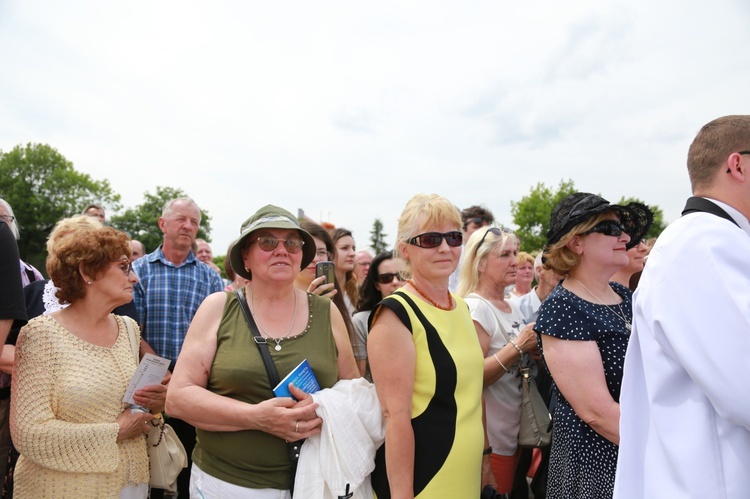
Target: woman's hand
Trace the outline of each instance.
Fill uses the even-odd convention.
[[[117,436],[117,443],[143,435],[148,433],[151,427],[150,422],[153,418],[152,414],[140,412],[131,412],[131,408],[126,408],[115,421],[120,425]]]
[[[326,276],[319,276],[312,281],[308,287],[307,291],[310,293],[321,296],[331,299],[336,295],[337,291],[335,287],[334,283],[324,283]]]
[[[321,432],[322,419],[315,412],[318,406],[313,400],[311,396],[293,385],[289,385],[290,391],[298,401],[288,397],[282,397],[266,400],[256,405],[259,410],[257,422],[260,430],[291,442],[312,436]]]
[[[538,354],[538,349],[536,333],[533,330],[534,323],[530,323],[525,326],[519,336],[514,340],[518,346],[522,349],[524,353],[530,353],[532,357]]]
[[[134,393],[133,398],[135,404],[149,409],[152,414],[157,414],[164,411],[164,407],[166,399],[167,387],[164,381],[159,385],[148,385],[139,390]]]

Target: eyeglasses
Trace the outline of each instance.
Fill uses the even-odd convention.
[[[488,229],[487,229],[482,238],[478,244],[475,249],[475,256],[478,252],[478,249],[482,246],[488,233],[492,233],[496,236],[501,237],[505,234],[512,234],[512,232],[504,228],[493,227]]]
[[[627,233],[625,228],[622,223],[616,220],[604,220],[589,230],[581,234],[582,236],[587,235],[591,233],[600,233],[607,236],[619,237],[623,232]]]
[[[459,231],[451,231],[446,233],[432,232],[424,233],[414,237],[409,240],[409,244],[424,248],[435,248],[441,245],[443,238],[449,246],[454,247],[461,246],[463,239],[463,234]]]
[[[316,253],[316,257],[323,260],[329,260],[329,252],[325,249],[317,249]]]
[[[11,224],[15,219],[15,217],[14,216],[6,215],[0,215],[0,219],[4,220],[7,224]]]
[[[398,272],[396,273],[382,273],[378,275],[376,279],[378,283],[385,284],[390,284],[395,279],[399,281],[403,281],[403,280]]]
[[[132,271],[132,262],[127,262],[120,260],[116,261],[114,261],[114,263],[118,263],[119,265],[120,270],[126,275],[124,276],[129,276]]]
[[[299,253],[304,245],[304,241],[296,238],[292,239],[280,239],[270,235],[265,236],[261,236],[256,239],[260,248],[264,251],[269,252],[273,251],[278,247],[279,242],[283,242],[285,248],[289,253],[294,254]]]

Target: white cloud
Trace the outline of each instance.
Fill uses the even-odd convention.
[[[373,219],[380,216],[393,242],[395,222],[405,202],[416,192],[440,192],[460,207],[483,202],[506,224],[510,224],[510,200],[517,200],[539,181],[552,185],[570,177],[579,189],[599,192],[612,201],[630,195],[661,206],[669,220],[676,218],[689,191],[684,161],[689,142],[702,124],[722,114],[747,112],[748,58],[750,8],[743,0],[646,2],[534,1],[509,5],[505,2],[381,2],[375,5],[347,2],[110,2],[74,1],[62,3],[12,0],[0,3],[0,114],[0,150],[28,142],[47,142],[93,178],[108,178],[129,207],[142,202],[142,193],[159,185],[183,188],[211,213],[215,254],[222,254],[243,220],[262,204],[273,203],[353,229],[360,246],[366,245]]]

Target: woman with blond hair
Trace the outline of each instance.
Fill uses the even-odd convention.
[[[510,493],[513,487],[514,475],[520,456],[520,450],[517,444],[521,414],[521,367],[533,367],[534,363],[527,354],[536,348],[536,337],[531,325],[527,324],[517,304],[505,299],[504,290],[510,284],[516,282],[517,268],[517,240],[515,236],[498,228],[487,227],[475,231],[467,242],[462,260],[457,291],[467,302],[484,356],[483,381],[488,436],[491,449],[491,465],[500,493]]]
[[[508,299],[517,299],[531,292],[534,279],[534,257],[527,252],[519,251],[516,256],[517,266],[516,278],[508,294]]]
[[[566,197],[553,209],[549,226],[545,265],[567,278],[550,293],[541,306],[535,326],[545,366],[554,381],[554,393],[557,399],[548,473],[547,497],[551,499],[576,497],[595,498],[612,498],[618,450],[620,410],[619,399],[624,360],[630,334],[632,315],[632,292],[623,285],[609,281],[612,275],[628,263],[627,250],[637,245],[646,233],[652,221],[652,215],[648,207],[639,203],[616,206],[593,194],[579,192]]]
[[[448,281],[459,261],[463,237],[460,213],[450,201],[437,195],[417,194],[406,204],[398,223],[398,238],[394,256],[405,261],[406,285],[383,300],[372,312],[367,348],[371,371],[386,422],[385,443],[378,452],[372,478],[373,488],[379,498],[453,498],[476,497],[481,491],[484,434],[482,423],[482,353],[468,308],[463,300],[449,292]]]

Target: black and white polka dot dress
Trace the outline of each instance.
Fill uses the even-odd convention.
[[[563,498],[611,498],[613,493],[618,447],[597,433],[579,418],[555,385],[554,389],[558,402],[554,415],[552,446],[549,465],[547,499]],[[608,389],[614,400],[619,402],[620,390],[625,355],[630,333],[620,313],[630,322],[632,315],[632,291],[617,283],[610,283],[612,289],[624,299],[619,306],[608,307],[583,300],[559,284],[542,304],[534,330],[539,333],[566,340],[596,341],[601,354]]]

